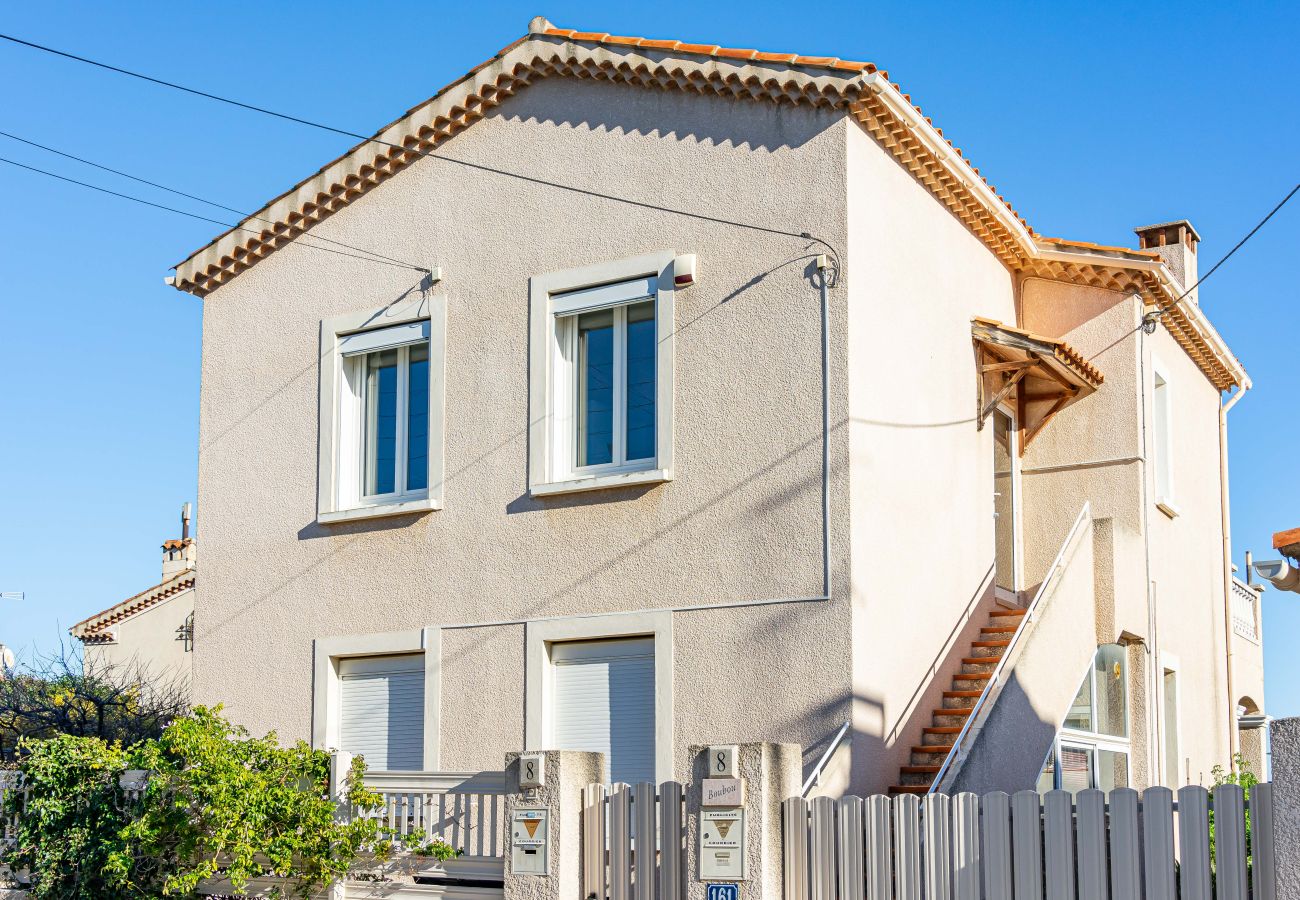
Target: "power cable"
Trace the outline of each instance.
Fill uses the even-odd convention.
[[[1156,324],[1161,317],[1174,308],[1195,289],[1204,282],[1254,236],[1300,189],[1300,182],[1291,189],[1291,191],[1266,215],[1225,255],[1219,260],[1202,276],[1175,299],[1146,314],[1140,327],[1149,334],[1154,332]]]
[[[828,242],[807,232],[796,232],[662,206],[652,203],[565,184],[451,157],[435,155],[433,150],[420,150],[333,126],[251,104],[158,78],[22,39],[0,32],[0,38],[9,42],[225,104],[362,141],[392,148],[424,158],[430,158],[478,170],[589,196],[618,202],[637,207],[760,232],[812,241],[827,248],[835,262],[833,284],[838,280],[840,257],[837,249]]]
[[[136,182],[214,207],[234,213],[248,220],[255,220],[278,226],[275,221],[250,213],[137,176],[36,142],[5,131],[0,130],[1,136]],[[358,247],[313,233],[309,236],[314,240],[321,241],[374,256],[394,263],[415,268],[421,268],[405,262],[365,248]]]
[[[0,156],[0,162],[78,186],[183,216],[211,223],[234,230],[238,230],[260,235],[262,233],[247,228],[171,207],[74,179],[5,158]],[[293,240],[286,246],[295,246],[322,251],[373,263],[418,271],[428,275],[428,269],[403,263],[394,263],[368,256],[362,256],[308,243],[303,243]]]

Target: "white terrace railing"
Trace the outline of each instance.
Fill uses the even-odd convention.
[[[974,794],[970,793],[830,798],[790,798],[783,803],[784,900],[1114,900],[1276,900],[1273,787],[1266,782],[1252,788],[1247,806],[1240,786],[1184,787],[1176,793],[1164,788],[1081,791],[1076,798],[1065,791]]]
[[[384,830],[394,835],[406,835],[417,831],[442,840],[463,852],[464,856],[444,866],[450,876],[502,878],[505,846],[505,772],[490,771],[475,773],[420,772],[368,772],[365,777],[366,787],[382,795],[385,803],[376,814]]]
[[[1232,581],[1231,609],[1233,628],[1236,634],[1253,641],[1259,641],[1259,606],[1260,594],[1255,590],[1234,577]]]

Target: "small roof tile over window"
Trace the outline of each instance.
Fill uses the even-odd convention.
[[[1181,291],[1154,253],[1039,236],[898,85],[873,63],[689,42],[558,28],[539,16],[530,23],[529,33],[282,195],[177,265],[175,287],[202,297],[427,154],[537,79],[554,76],[602,79],[651,88],[716,94],[731,98],[840,109],[853,118],[960,219],[1011,270],[1040,277],[1138,294],[1150,308],[1170,304]],[[1202,313],[1177,306],[1166,313],[1162,322],[1217,388],[1250,383],[1247,375]]]

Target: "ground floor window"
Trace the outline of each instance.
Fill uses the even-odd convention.
[[[656,782],[655,661],[655,638],[642,638],[558,642],[550,644],[551,701],[549,746],[556,749],[596,751],[606,754],[609,782]]]
[[[1124,646],[1109,644],[1099,647],[1067,713],[1062,727],[1041,771],[1037,787],[1040,792],[1061,788],[1074,793],[1091,788],[1108,791],[1130,785],[1130,750],[1127,721],[1127,652]]]
[[[422,653],[388,656],[349,658],[339,661],[340,694],[339,749],[365,758],[368,769],[375,771],[423,770],[425,662]]]

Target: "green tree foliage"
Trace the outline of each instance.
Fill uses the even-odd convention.
[[[1253,863],[1251,839],[1251,827],[1249,801],[1251,789],[1260,782],[1258,778],[1252,771],[1248,761],[1242,754],[1236,754],[1233,759],[1234,767],[1230,772],[1219,765],[1214,766],[1211,771],[1214,787],[1229,784],[1239,785],[1243,790],[1245,804],[1244,821],[1246,854],[1248,870]],[[1211,808],[1209,814],[1209,846],[1212,863],[1216,860],[1215,849],[1215,810]]]
[[[157,739],[144,740],[128,748],[99,739],[64,736],[22,743],[19,765],[28,797],[20,818],[16,846],[2,862],[30,872],[33,900],[119,900],[191,895],[203,880],[225,877],[239,893],[255,878],[273,876],[283,891],[305,896],[348,874],[359,862],[386,861],[398,850],[445,859],[459,852],[441,841],[411,834],[396,842],[382,834],[373,813],[383,800],[363,787],[364,761],[357,757],[346,783],[346,802],[361,815],[342,816],[329,790],[329,754],[301,742],[281,747],[274,734],[258,739],[222,718],[219,709],[199,708],[169,725]],[[149,772],[143,791],[127,792],[118,787],[119,776],[131,768]]]

